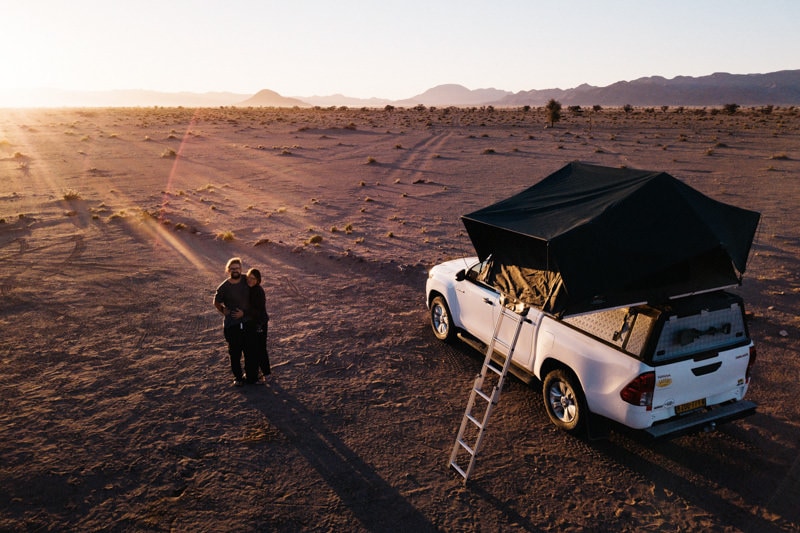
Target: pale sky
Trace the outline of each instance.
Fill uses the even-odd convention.
[[[599,86],[649,76],[703,76],[718,72],[747,74],[800,68],[800,1],[794,0],[517,0],[412,0],[402,1],[311,0],[0,0],[0,89],[47,88],[77,90],[142,89],[171,92],[199,92],[224,91],[247,94],[270,88],[284,96],[325,96],[339,93],[350,97],[409,98],[439,84],[454,83],[475,89],[491,87],[511,91],[553,88],[568,89],[584,83]]]

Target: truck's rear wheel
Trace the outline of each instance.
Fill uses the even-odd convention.
[[[580,386],[572,373],[564,369],[559,368],[547,373],[543,383],[543,400],[549,417],[554,424],[561,429],[574,434],[582,431],[588,416],[588,410]]]

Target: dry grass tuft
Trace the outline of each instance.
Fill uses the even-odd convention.
[[[63,197],[64,200],[69,201],[77,200],[81,199],[81,197],[79,193],[72,189],[69,189],[64,192]]]

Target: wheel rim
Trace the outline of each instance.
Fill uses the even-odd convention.
[[[565,423],[570,423],[574,421],[577,415],[578,408],[575,393],[569,385],[562,381],[556,381],[549,387],[549,401],[553,414],[561,421]]]
[[[433,306],[432,321],[434,329],[440,336],[446,336],[449,328],[449,318],[446,309],[441,305],[438,304]]]

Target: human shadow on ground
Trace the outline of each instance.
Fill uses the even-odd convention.
[[[267,387],[268,393],[257,405],[264,415],[294,446],[355,516],[364,528],[370,531],[403,530],[419,533],[438,530],[431,522],[368,464],[355,453],[336,435],[326,427],[323,421],[289,392],[272,380]]]

